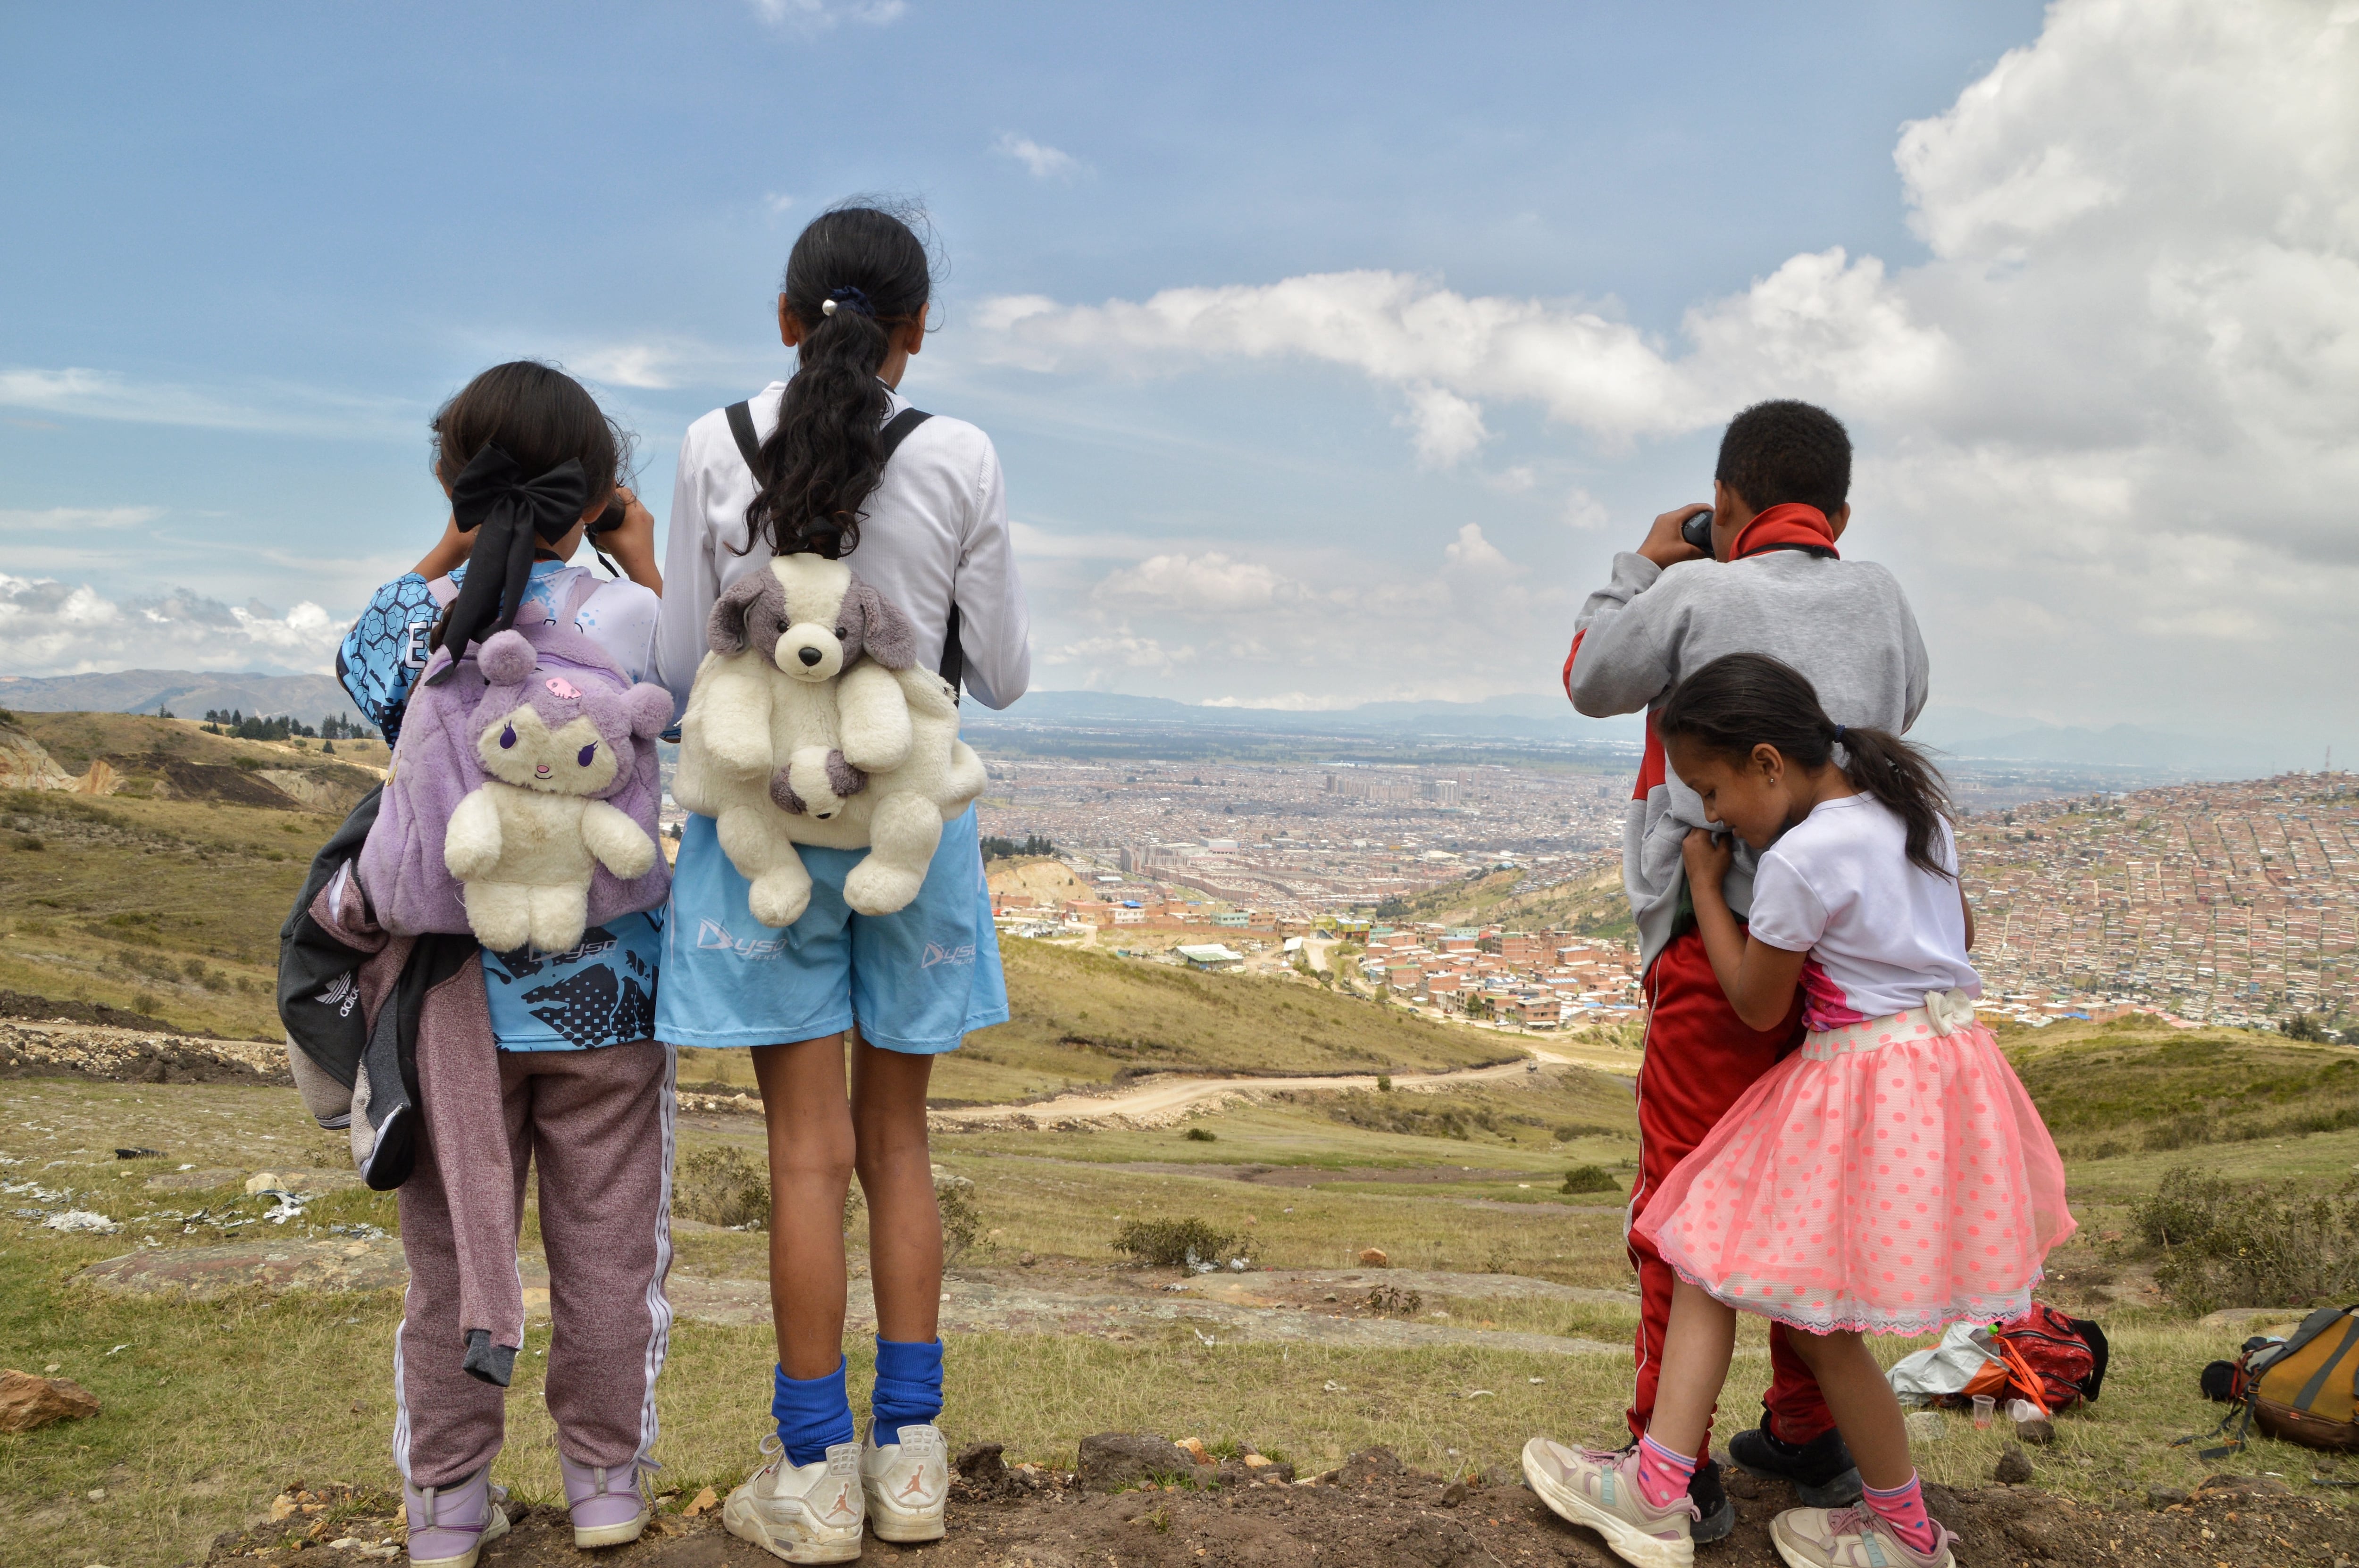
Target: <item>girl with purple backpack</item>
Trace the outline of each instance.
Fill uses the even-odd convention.
[[[588,926],[570,951],[488,949],[428,992],[417,1019],[418,1095],[425,1130],[400,1191],[401,1238],[410,1275],[397,1341],[395,1458],[403,1475],[410,1559],[419,1568],[473,1568],[482,1544],[507,1530],[488,1470],[502,1444],[505,1392],[525,1327],[514,1261],[528,1165],[536,1165],[554,1333],[545,1379],[577,1545],[616,1545],[638,1538],[649,1517],[637,1481],[658,1434],[653,1384],[668,1350],[669,1207],[674,1139],[673,1053],[652,1039],[663,867],[658,852],[644,883],[657,906],[613,881],[592,887]],[[380,829],[401,808],[402,770],[447,765],[430,730],[446,718],[440,706],[408,710],[420,690],[463,718],[512,702],[515,724],[533,736],[570,734],[562,766],[581,763],[649,798],[633,804],[650,814],[654,771],[645,756],[669,708],[658,691],[622,692],[650,673],[661,579],[654,568],[651,518],[618,482],[628,442],[579,384],[553,368],[524,361],[486,370],[441,407],[434,421],[435,474],[452,497],[454,520],[443,544],[419,568],[379,589],[345,640],[339,676],[363,710],[397,743]],[[379,857],[374,828],[354,877],[339,877],[312,910],[332,933],[356,946],[392,941],[386,929],[448,929],[417,914],[440,866]],[[568,564],[592,524],[622,510],[622,525],[601,536],[636,580],[603,580]]]

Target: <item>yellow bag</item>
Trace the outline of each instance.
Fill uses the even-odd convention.
[[[2354,1397],[2359,1395],[2359,1307],[2325,1308],[2311,1314],[2259,1371],[2253,1390],[2253,1418],[2265,1433],[2283,1440],[2325,1449],[2359,1450],[2359,1410],[2354,1410]]]

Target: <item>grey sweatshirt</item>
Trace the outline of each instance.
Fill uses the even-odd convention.
[[[1810,678],[1829,716],[1837,723],[1906,731],[1925,704],[1929,662],[1914,616],[1895,578],[1882,566],[1776,548],[1730,563],[1699,559],[1662,568],[1635,552],[1616,555],[1610,584],[1590,596],[1578,620],[1578,643],[1566,681],[1575,708],[1593,718],[1648,710],[1648,761],[1625,821],[1625,886],[1641,937],[1643,965],[1649,965],[1670,939],[1683,890],[1682,843],[1689,827],[1706,826],[1700,798],[1660,762],[1650,715],[1680,678],[1723,654],[1745,651],[1777,656]],[[1739,917],[1748,913],[1755,854],[1740,842],[1724,892]]]

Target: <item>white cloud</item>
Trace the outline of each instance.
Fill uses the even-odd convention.
[[[1529,406],[1613,455],[1636,443],[1711,428],[1744,404],[1772,394],[1819,400],[1845,416],[1859,443],[1854,546],[1907,568],[1951,701],[2052,699],[2082,714],[2189,723],[2194,708],[2241,720],[2264,702],[2287,724],[2357,722],[2348,692],[2321,676],[2359,657],[2359,534],[2348,514],[2359,477],[2359,5],[2187,0],[2058,0],[2036,42],[2009,53],[1944,110],[1904,127],[1895,148],[1910,223],[1932,254],[1906,267],[1832,247],[1799,254],[1740,290],[1697,303],[1660,339],[1586,299],[1464,296],[1439,278],[1383,271],[1332,272],[1079,305],[1025,296],[990,300],[979,313],[989,354],[1007,364],[1079,374],[1170,375],[1220,362],[1307,362],[1343,367],[1398,393],[1410,447],[1423,464],[1460,462],[1486,441],[1486,408]],[[1562,515],[1576,529],[1607,521],[1595,498],[1576,491]],[[1538,628],[1516,657],[1528,677],[1562,631]]]
[[[1042,655],[1042,663],[1051,666],[1076,665],[1090,666],[1083,687],[1093,690],[1104,685],[1104,672],[1110,666],[1169,675],[1180,665],[1190,663],[1198,656],[1192,644],[1168,648],[1155,638],[1133,634],[1125,629],[1074,641],[1051,649]]]
[[[773,218],[780,217],[792,209],[796,202],[796,198],[789,194],[770,191],[764,196],[763,204],[766,211]]]
[[[1510,564],[1503,554],[1486,539],[1479,524],[1470,522],[1462,525],[1454,540],[1444,547],[1444,556],[1449,568],[1459,572],[1487,576],[1510,570]]]
[[[1192,557],[1183,554],[1161,554],[1112,574],[1100,585],[1097,597],[1103,602],[1128,609],[1227,615],[1259,612],[1309,599],[1308,589],[1262,563],[1237,560],[1220,551]]]
[[[1420,383],[1408,387],[1408,411],[1397,422],[1411,428],[1420,463],[1428,467],[1448,468],[1473,453],[1488,437],[1480,406],[1440,387]]]
[[[37,510],[0,509],[0,530],[79,533],[125,528],[150,523],[164,515],[162,509],[151,506],[120,506],[116,507],[57,507]]]
[[[682,377],[712,364],[716,355],[703,345],[679,340],[658,339],[576,347],[564,356],[564,363],[571,372],[591,381],[636,389],[662,390],[680,385]]]
[[[0,668],[28,676],[77,674],[130,666],[201,670],[245,670],[264,666],[299,673],[329,672],[344,627],[317,604],[301,601],[282,615],[255,600],[239,608],[179,589],[156,598],[111,601],[88,586],[0,574]]]
[[[1036,179],[1069,180],[1085,168],[1071,154],[1008,130],[1001,134],[993,145],[993,152],[1021,163]]]
[[[1580,532],[1603,531],[1611,520],[1605,505],[1585,489],[1576,485],[1566,498],[1561,513],[1562,520],[1568,527]]]
[[[750,0],[755,14],[766,23],[806,33],[827,31],[846,21],[875,26],[886,26],[899,19],[908,10],[906,0]]]
[[[419,411],[394,400],[360,398],[303,387],[270,386],[242,394],[169,384],[131,381],[113,373],[82,367],[48,368],[16,366],[0,368],[0,406],[79,417],[218,429],[336,437],[399,435],[414,439]]]

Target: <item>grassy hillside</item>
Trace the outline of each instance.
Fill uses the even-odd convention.
[[[288,804],[284,808],[123,796],[101,799],[59,792],[11,791],[0,795],[0,989],[130,1009],[183,1027],[248,1038],[278,1038],[273,996],[277,932],[311,856],[337,819]]]
[[[1513,1059],[1521,1054],[1497,1037],[1449,1027],[1288,978],[1207,974],[1049,943],[1006,937],[1002,942],[1012,1017],[1007,1023],[973,1033],[966,1046],[936,1065],[934,1097],[955,1101],[1002,1101],[1155,1071],[1193,1070],[1238,1075],[1437,1071]],[[743,1054],[697,1051],[683,1055],[682,1081],[752,1082]]]
[[[1527,931],[1556,929],[1610,938],[1632,936],[1634,932],[1617,864],[1602,863],[1595,871],[1542,889],[1525,891],[1532,874],[1526,868],[1493,872],[1406,900],[1389,901],[1377,913],[1386,921],[1460,925],[1494,925]]]
[[[2099,1161],[2125,1155],[2251,1143],[2359,1127],[2359,1054],[2342,1047],[2299,1044],[2278,1035],[2245,1031],[2179,1031],[2150,1022],[2125,1019],[2108,1025],[2057,1025],[2042,1031],[2017,1030],[2004,1036],[2008,1054],[2068,1159]],[[2233,1150],[2221,1149],[2215,1158],[2234,1159]]]
[[[389,753],[382,741],[339,741],[331,756],[318,741],[278,742],[244,741],[206,734],[195,721],[111,713],[64,712],[16,714],[15,725],[33,736],[68,773],[80,776],[94,760],[104,760],[122,780],[120,795],[134,798],[219,799],[256,806],[290,806],[341,816],[377,779]]]

